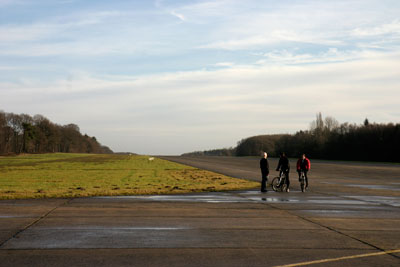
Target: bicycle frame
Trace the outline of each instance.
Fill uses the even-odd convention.
[[[279,176],[278,176],[273,179],[271,184],[274,191],[286,191],[286,174],[285,172],[281,170],[279,173]]]

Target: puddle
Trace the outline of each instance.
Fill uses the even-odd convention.
[[[255,198],[257,197],[251,197],[247,199],[249,199],[255,201],[260,201],[269,202],[280,203],[295,202],[299,202],[299,200],[295,199],[286,199],[271,197]]]
[[[257,190],[258,191],[246,191],[236,192],[239,193],[241,195],[250,195],[257,194],[261,193]]]
[[[75,230],[79,229],[80,230],[94,230],[115,231],[124,231],[128,230],[135,231],[141,230],[139,231],[170,231],[189,230],[194,228],[186,227],[109,227],[87,226],[68,226],[66,227],[37,227],[38,229],[43,230]]]
[[[252,200],[253,201],[260,201],[274,203],[284,203],[313,204],[334,205],[366,205],[364,204],[373,205],[377,205],[379,204],[371,203],[367,203],[361,200],[337,199],[339,198],[320,198],[322,197],[314,198],[288,198],[266,197],[249,197],[248,199]]]
[[[344,213],[355,213],[354,211],[338,210],[300,210],[302,211],[312,213],[336,213],[334,214],[341,213],[339,214]]]
[[[167,195],[161,196],[163,195],[157,196],[127,196],[105,197],[97,197],[95,198],[110,199],[134,199],[148,201],[159,201],[182,202],[196,202],[219,203],[227,203],[248,202],[252,201],[249,199],[228,194],[211,194],[209,195]]]
[[[400,185],[400,183],[390,183],[391,185],[381,185],[359,184],[350,184],[334,182],[322,181],[321,184],[340,185],[350,187],[355,187],[369,189],[381,190],[400,191],[400,188],[396,185]],[[391,186],[392,184],[394,186]]]
[[[296,210],[295,212],[298,214],[306,214],[306,216],[330,217],[343,218],[356,218],[360,219],[365,218],[396,219],[400,219],[400,214],[394,209],[388,209],[386,206],[386,209],[375,210],[373,211],[370,209],[366,210],[362,209],[352,210],[335,209],[331,210],[322,209],[318,209],[312,210],[314,209]]]
[[[328,200],[309,200],[304,202],[306,202],[316,204],[323,204],[340,205],[363,205],[368,204],[363,201],[351,200],[344,200],[336,199],[330,200],[326,199]]]
[[[344,184],[344,186],[355,187],[370,189],[381,190],[399,191],[400,191],[400,188],[397,188],[393,186],[385,185],[374,185],[350,184]]]
[[[370,203],[372,202],[377,204],[381,204],[388,205],[396,207],[400,207],[400,199],[399,197],[395,197],[377,196],[347,196],[349,197],[362,200]]]
[[[375,206],[385,204],[395,206],[400,206],[400,198],[391,198],[364,196],[357,196],[353,197],[349,196],[336,197],[328,196],[318,196],[298,194],[274,194],[268,195],[264,194],[260,194],[256,191],[248,191],[239,194],[231,193],[216,193],[192,195],[164,195],[142,196],[113,196],[93,197],[99,199],[130,199],[144,201],[171,202],[186,202],[209,203],[246,203],[257,202],[280,203],[303,204],[337,205],[344,205]]]

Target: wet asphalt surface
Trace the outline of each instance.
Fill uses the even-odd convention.
[[[275,266],[300,263],[309,265],[311,261],[328,260],[312,266],[400,266],[400,182],[400,165],[312,161],[312,169],[309,174],[310,190],[305,193],[300,192],[296,174],[291,172],[291,193],[261,192],[256,189],[247,191],[158,196],[137,196],[31,200],[0,200],[0,266]],[[258,158],[243,158],[205,157],[201,158],[165,157],[163,158],[237,177],[259,181]],[[269,164],[274,168],[277,161],[272,159]],[[275,173],[271,172],[270,181]],[[386,253],[392,250],[396,253]]]

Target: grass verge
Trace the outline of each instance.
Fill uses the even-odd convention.
[[[63,198],[97,196],[132,195],[153,194],[172,194],[194,192],[214,191],[237,190],[253,188],[259,186],[259,183],[229,177],[211,172],[156,158],[152,162],[145,156],[82,154],[68,154],[57,153],[53,154],[24,155],[13,157],[0,157],[0,199],[45,198]]]

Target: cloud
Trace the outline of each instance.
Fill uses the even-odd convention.
[[[392,1],[283,1],[230,0],[216,1],[156,1],[154,6],[138,2],[118,3],[103,2],[102,7],[66,5],[59,1],[55,13],[41,10],[46,1],[29,5],[34,14],[24,20],[12,14],[20,6],[13,6],[17,1],[0,0],[0,6],[8,2],[11,13],[0,25],[0,69],[3,73],[0,78],[0,105],[3,110],[19,113],[40,113],[59,123],[75,122],[88,133],[93,133],[116,150],[129,150],[141,153],[177,153],[200,149],[234,145],[241,138],[256,134],[290,132],[306,128],[317,112],[336,117],[340,121],[358,122],[367,116],[372,121],[386,122],[398,120],[399,78],[399,6]],[[67,12],[58,13],[60,5]],[[176,144],[175,151],[170,144]]]
[[[328,49],[320,52],[316,54],[307,53],[303,53],[295,50],[291,51],[285,49],[281,50],[276,50],[263,54],[264,58],[257,61],[257,64],[269,64],[271,63],[288,65],[299,64],[322,63],[337,62],[350,61],[360,59],[367,57],[373,57],[374,55],[378,56],[382,55],[381,53],[367,50],[366,49],[350,50],[340,50],[334,47]]]
[[[0,8],[3,7],[11,5],[14,5],[23,3],[23,1],[19,0],[0,0]]]
[[[22,25],[24,26],[16,25],[12,25],[0,26],[0,42],[14,42],[32,40],[36,40],[53,34],[57,31],[57,27],[51,25],[41,24],[37,24],[33,25]]]
[[[155,4],[156,7],[161,9],[166,10],[173,15],[172,12],[187,19],[189,21],[193,23],[202,23],[203,19],[217,16],[228,15],[227,11],[229,10],[229,13],[235,5],[235,1],[229,0],[219,0],[217,1],[203,1],[195,3],[179,5],[173,3],[169,3],[164,1],[156,1]]]
[[[231,67],[235,65],[233,62],[220,62],[215,64],[214,65],[214,66],[219,67]]]
[[[41,2],[45,2],[42,0],[31,1],[27,0],[0,0],[0,8],[14,5],[28,5],[37,4]],[[53,3],[54,2],[62,4],[74,3],[78,0],[54,0],[50,1]]]
[[[0,65],[0,70],[5,71],[10,71],[21,70],[26,69],[28,68],[24,67],[8,66]]]
[[[233,66],[228,68],[136,76],[112,76],[104,77],[87,73],[74,73],[70,78],[49,83],[30,80],[13,84],[0,83],[0,98],[8,101],[1,103],[2,109],[26,113],[25,108],[45,115],[60,123],[75,122],[87,132],[108,137],[103,142],[117,150],[129,150],[144,153],[180,153],[206,147],[232,146],[243,137],[257,134],[291,132],[308,128],[309,122],[313,120],[316,112],[334,116],[340,121],[360,122],[367,116],[372,121],[398,121],[397,103],[400,96],[399,88],[400,84],[400,54],[382,54],[367,54],[357,60],[307,65],[286,65],[274,64]],[[176,146],[175,150],[163,146],[161,141],[175,142]],[[155,137],[157,141],[157,147],[146,150],[145,144],[150,144]]]
[[[367,37],[383,35],[392,34],[397,35],[397,37],[400,37],[400,20],[395,20],[395,21],[381,25],[377,26],[370,27],[358,28],[354,29],[352,32],[353,35],[359,37]]]
[[[132,53],[137,47],[127,40],[121,40],[108,30],[113,27],[111,24],[103,24],[113,18],[123,16],[123,12],[113,11],[99,11],[62,16],[31,24],[8,24],[0,26],[0,56],[21,56],[30,57],[57,56],[59,55],[64,56],[74,55],[81,56],[88,56],[121,53]],[[104,35],[99,34],[103,31]]]
[[[0,50],[0,55],[9,56],[39,57],[52,56],[67,56],[71,55],[76,56],[103,56],[109,54],[121,54],[119,53],[127,54],[135,52],[137,49],[135,46],[122,43],[115,43],[110,40],[99,43],[100,40],[93,39],[89,40],[76,41],[62,42],[31,44],[27,47],[24,45],[17,45]]]
[[[246,6],[235,3],[234,7],[224,9],[225,15],[222,19],[201,17],[204,21],[209,20],[211,24],[217,22],[211,29],[211,35],[216,37],[212,40],[208,40],[197,47],[207,49],[220,49],[233,51],[240,50],[273,49],[279,46],[306,47],[311,45],[320,46],[347,47],[370,43],[372,40],[362,40],[358,37],[373,36],[390,33],[398,35],[399,27],[399,21],[393,13],[381,6],[377,7],[373,1],[361,5],[356,1],[317,2],[313,1],[304,1],[300,3],[282,2],[276,3],[254,3]],[[365,17],[371,9],[378,9],[382,9],[379,14],[369,14],[371,18],[368,24],[365,23]],[[363,27],[355,27],[355,25],[366,25]],[[196,13],[204,14],[201,10]],[[388,20],[393,22],[387,23]]]
[[[332,40],[321,38],[317,35],[307,34],[302,34],[291,31],[283,30],[275,30],[265,34],[259,34],[248,37],[228,40],[218,41],[203,45],[198,46],[198,48],[211,49],[239,50],[257,49],[261,47],[277,45],[284,43],[302,43],[306,44],[309,43],[325,45],[343,45],[343,42],[339,40]]]
[[[181,14],[176,12],[177,11],[173,10],[169,12],[171,13],[170,14],[178,18],[182,21],[185,21],[186,20],[184,15]]]
[[[112,17],[116,17],[121,15],[121,13],[116,11],[103,11],[99,12],[95,12],[82,14],[71,16],[59,17],[55,19],[50,19],[44,23],[44,21],[30,24],[8,24],[0,26],[0,41],[10,43],[24,41],[33,41],[55,39],[63,35],[68,35],[67,31],[75,30],[87,26],[99,24]]]

